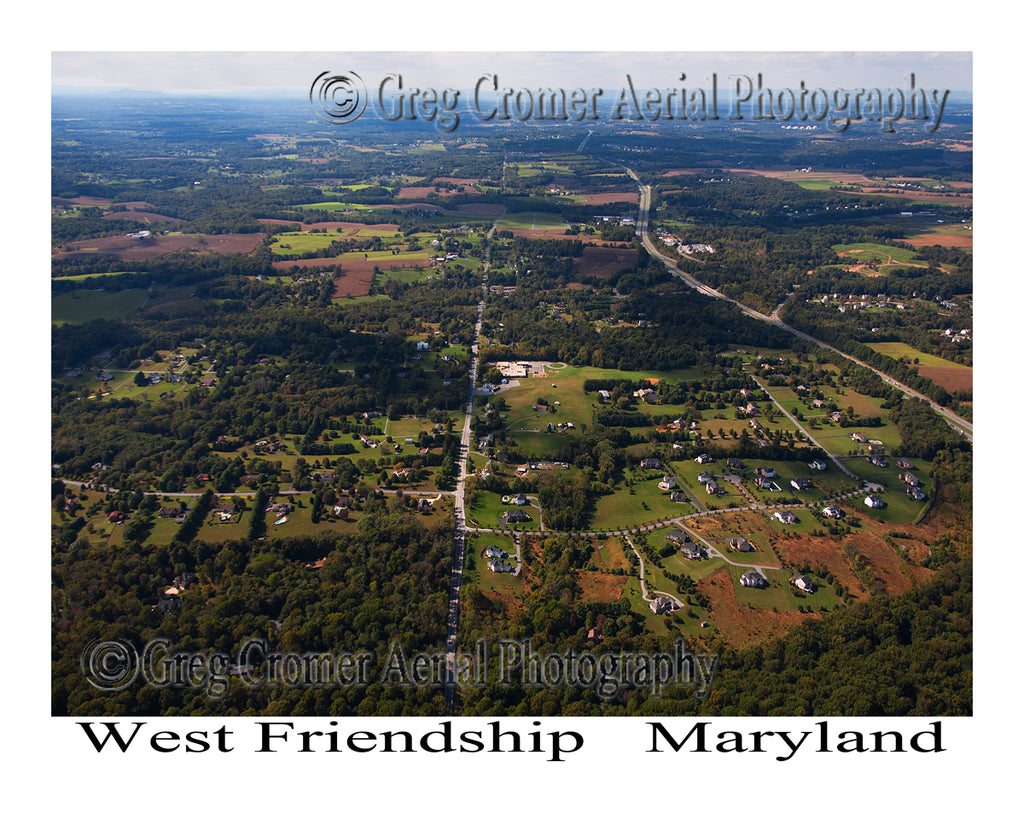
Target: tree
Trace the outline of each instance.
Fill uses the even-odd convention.
[[[133,383],[139,387],[143,387],[149,384],[149,379],[142,371],[138,371],[135,375],[133,379]]]

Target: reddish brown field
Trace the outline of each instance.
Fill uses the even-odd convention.
[[[155,208],[151,203],[144,201],[130,201],[128,202],[121,202],[116,204],[122,205],[129,210],[151,211]]]
[[[315,229],[336,232],[340,230],[339,236],[354,237],[362,230],[380,232],[396,233],[400,231],[397,225],[390,223],[367,224],[345,221],[330,221],[307,224],[285,220],[271,219],[259,219],[261,223],[266,224],[294,226],[296,230],[309,231]]]
[[[342,231],[341,235],[349,237],[355,237],[361,230],[370,231],[382,231],[390,233],[396,233],[400,231],[398,225],[390,223],[366,224],[353,222],[337,221],[311,223],[305,227],[306,230],[319,229],[331,231]]]
[[[158,236],[143,240],[133,239],[123,236],[85,240],[70,243],[68,250],[55,254],[54,258],[77,258],[95,254],[112,255],[123,260],[141,260],[155,258],[172,252],[185,250],[190,251],[225,253],[251,253],[259,244],[264,236],[260,233],[244,234]]]
[[[930,577],[932,572],[920,566],[906,563],[881,536],[894,529],[909,528],[862,519],[863,529],[845,536],[843,543],[851,543],[869,563],[876,579],[888,594],[897,594]],[[791,565],[809,564],[812,568],[824,567],[838,578],[840,583],[856,598],[865,599],[870,594],[855,573],[840,544],[830,538],[802,535],[796,539],[781,538],[776,541],[776,548],[782,558]],[[937,536],[944,528],[941,520],[914,526],[910,531],[924,539]],[[927,546],[916,542],[910,550],[920,558],[927,554]],[[840,503],[855,514],[860,514],[861,508]],[[901,541],[901,546],[910,549],[912,541]]]
[[[368,294],[373,281],[375,266],[381,270],[388,270],[427,265],[427,259],[425,254],[422,258],[407,256],[392,262],[385,259],[366,259],[355,257],[342,258],[336,257],[273,262],[273,268],[282,271],[287,271],[294,267],[313,269],[337,266],[341,266],[341,273],[335,278],[333,297],[360,296]]]
[[[109,207],[113,201],[107,198],[97,197],[82,196],[69,199],[57,197],[51,197],[51,204],[55,207],[82,206]]]
[[[580,589],[580,601],[587,602],[608,602],[617,600],[621,598],[628,578],[624,575],[618,575],[602,572],[583,571],[579,573],[578,582]]]
[[[372,267],[367,271],[353,271],[345,270],[334,279],[334,289],[332,294],[333,298],[352,296],[362,296],[368,294],[373,281],[374,274]]]
[[[954,234],[946,233],[929,233],[912,237],[902,240],[916,247],[920,247],[934,245],[938,245],[948,247],[956,247],[973,248],[973,234],[969,233],[958,233]]]
[[[511,231],[514,236],[530,239],[570,239],[574,237],[566,235],[564,227],[544,230],[540,229],[508,228],[503,228]]]
[[[750,174],[790,181],[801,181],[824,180],[846,185],[855,184],[866,186],[877,186],[877,181],[869,178],[859,173],[816,171],[804,173],[795,170],[764,170],[729,168],[730,173],[743,174]]]
[[[625,243],[618,241],[604,240],[597,234],[582,234],[572,238],[579,239],[584,245],[592,245],[600,247],[616,247]]]
[[[257,220],[260,224],[277,225],[287,225],[291,226],[294,225],[298,229],[302,229],[303,225],[299,220],[288,220],[265,218],[261,218]]]
[[[448,190],[443,188],[436,192],[434,186],[413,186],[409,187],[403,187],[398,193],[396,199],[422,199],[433,193],[441,197],[457,195],[459,193],[454,190]]]
[[[581,194],[582,201],[588,204],[599,205],[618,202],[633,203],[637,203],[638,192],[634,191],[632,192],[614,192],[590,194]]]
[[[804,620],[819,616],[792,612],[773,612],[739,607],[729,570],[723,567],[698,583],[696,588],[712,602],[711,615],[712,621],[728,642],[734,645],[745,645],[764,642],[781,635]]]
[[[609,278],[623,269],[635,267],[638,261],[638,251],[632,248],[624,249],[609,247],[602,247],[588,244],[583,247],[583,255],[574,259],[573,264],[573,273],[577,276],[592,276],[602,278]]]
[[[389,209],[410,210],[423,209],[427,209],[439,211],[445,213],[449,212],[439,205],[425,202],[414,202],[416,203],[398,204],[389,204],[385,207]]]
[[[971,392],[973,388],[973,371],[969,369],[961,369],[957,367],[929,366],[919,366],[917,370],[919,374],[931,380],[936,384],[951,392],[963,391]]]
[[[161,214],[138,210],[130,210],[123,212],[118,212],[106,214],[102,218],[106,220],[129,220],[145,224],[150,224],[179,221],[178,219]]]

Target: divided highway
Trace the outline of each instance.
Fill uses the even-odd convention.
[[[788,325],[775,315],[771,316],[762,313],[729,297],[681,270],[656,247],[649,233],[649,220],[651,200],[651,187],[640,183],[639,177],[631,168],[624,169],[639,186],[639,214],[637,222],[637,231],[644,247],[650,255],[661,261],[670,272],[689,286],[705,295],[732,303],[749,316],[776,326],[820,347],[833,352],[875,373],[886,383],[900,390],[909,396],[925,401],[952,427],[965,436],[968,441],[973,441],[973,425],[952,411],[863,361]]]

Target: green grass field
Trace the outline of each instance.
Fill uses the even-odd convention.
[[[882,244],[862,242],[861,243],[843,244],[833,245],[832,249],[838,253],[847,252],[855,261],[890,263],[890,256],[893,263],[921,263],[914,251]]]
[[[97,319],[120,319],[139,309],[147,300],[147,291],[139,289],[111,293],[104,291],[73,291],[59,294],[51,299],[51,320],[54,325],[88,322]]]
[[[318,202],[298,205],[294,207],[304,210],[345,211],[362,210],[373,210],[374,206],[353,203],[339,202]]]
[[[627,529],[659,520],[693,513],[697,509],[690,503],[675,503],[670,500],[669,493],[658,489],[658,479],[635,482],[631,493],[629,488],[624,487],[612,494],[603,496],[598,499],[592,524],[593,529],[614,530]]]
[[[558,214],[527,211],[515,213],[506,213],[497,222],[497,229],[524,229],[547,230],[565,229],[567,225]]]
[[[277,233],[275,244],[271,245],[273,253],[277,255],[287,255],[304,253],[324,248],[340,238],[340,234],[333,232],[322,233],[302,232]]]
[[[840,184],[836,180],[828,179],[800,178],[793,178],[785,180],[797,185],[803,189],[816,191],[829,190],[834,186]]]
[[[901,342],[883,342],[866,345],[875,351],[896,359],[905,356],[912,361],[917,360],[918,364],[925,366],[946,367],[968,370],[972,368],[932,355],[922,352],[911,346]]]
[[[86,274],[67,276],[61,276],[53,281],[84,281],[85,279],[97,277],[115,277],[125,275],[132,275],[137,271],[110,271],[108,272],[101,272]]]
[[[431,276],[437,276],[436,272],[430,268],[418,268],[410,267],[387,270],[382,270],[375,278],[374,283],[377,284],[388,280],[392,280],[404,283],[415,283],[428,281]]]

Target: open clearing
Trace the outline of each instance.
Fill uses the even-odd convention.
[[[635,268],[638,262],[638,250],[631,248],[604,247],[589,244],[584,246],[582,255],[573,259],[573,276],[591,276],[601,278],[609,278],[622,270]]]
[[[137,210],[129,210],[121,212],[117,212],[106,214],[101,218],[105,220],[129,220],[145,224],[149,224],[181,221],[176,218],[157,213]]]
[[[921,352],[903,342],[885,342],[866,345],[876,351],[896,359],[906,356],[912,361],[916,359],[921,363],[917,366],[918,374],[931,380],[938,385],[951,392],[971,392],[973,387],[973,368]]]
[[[939,367],[925,366],[919,366],[917,371],[920,375],[929,379],[938,385],[951,392],[971,392],[973,388],[973,370],[969,368],[954,368],[944,365]]]
[[[110,255],[122,260],[141,260],[154,258],[177,251],[189,251],[223,253],[251,253],[263,239],[262,233],[241,234],[203,235],[199,234],[156,236],[145,239],[137,239],[124,236],[100,238],[68,243],[68,250],[54,254],[55,259],[79,258],[91,255]]]
[[[53,324],[78,323],[99,319],[121,319],[139,308],[146,301],[147,293],[143,288],[110,293],[103,291],[85,291],[79,290],[59,294],[51,299],[51,320]]]
[[[906,189],[897,185],[909,180],[904,178],[894,179],[873,179],[859,173],[850,173],[838,171],[762,170],[731,168],[730,172],[738,174],[751,174],[793,182],[806,189],[815,190],[831,189],[833,185],[846,186],[856,186],[858,190],[842,191],[856,195],[877,195],[910,200],[923,203],[972,206],[972,191],[946,182],[947,189],[942,191],[922,185],[925,189]]]
[[[969,371],[971,368],[920,351],[907,344],[900,342],[881,342],[865,345],[872,349],[883,354],[896,359],[905,356],[912,361],[916,359],[921,365],[933,368],[949,368]]]
[[[920,247],[936,245],[947,247],[973,248],[973,232],[966,231],[956,233],[940,232],[920,234],[901,240],[916,247]]]
[[[621,202],[633,204],[637,204],[638,193],[634,191],[632,192],[615,192],[580,194],[578,199],[586,204],[599,205]]]
[[[563,234],[568,226],[558,214],[527,211],[515,213],[506,213],[497,222],[497,230],[510,230],[514,235],[529,238],[552,238],[551,233]]]
[[[704,580],[699,581],[698,588],[707,598],[713,601],[710,612],[711,620],[727,641],[735,645],[744,645],[763,642],[781,635],[804,620],[819,615],[810,615],[793,612],[775,612],[741,607],[738,601],[732,576],[728,568],[722,567]]]

